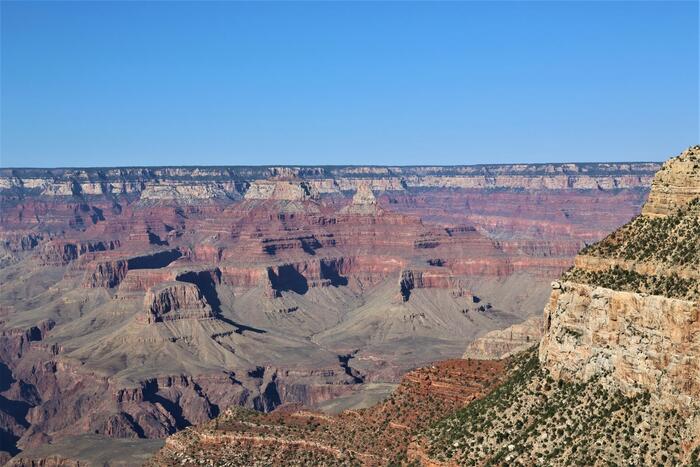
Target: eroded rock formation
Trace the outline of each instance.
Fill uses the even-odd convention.
[[[501,330],[496,330],[489,332],[478,338],[469,344],[462,358],[470,359],[497,360],[507,358],[532,346],[541,340],[542,334],[542,319],[538,316],[533,316],[521,323],[515,324]]]
[[[461,356],[465,343],[486,332],[513,324],[542,309],[550,281],[569,266],[577,248],[636,215],[657,164],[546,164],[466,167],[283,167],[68,169],[0,169],[0,215],[2,246],[0,261],[0,377],[10,383],[0,387],[0,424],[13,453],[86,433],[117,437],[164,437],[191,424],[201,423],[234,404],[268,412],[285,403],[317,404],[355,391],[357,385],[397,382],[408,369],[436,360]],[[409,296],[403,301],[400,284],[405,280]]]
[[[692,146],[677,157],[666,162],[657,173],[652,184],[652,190],[647,201],[643,207],[642,214],[649,217],[666,216],[673,213],[692,200],[700,197],[700,146]]]
[[[145,322],[152,323],[180,319],[207,319],[215,317],[212,310],[196,284],[176,281],[162,283],[148,289],[144,302]]]

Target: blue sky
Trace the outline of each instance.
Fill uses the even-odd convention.
[[[699,141],[698,48],[698,2],[386,2],[297,2],[275,3],[193,2],[2,2],[1,166],[226,165],[249,164],[443,164],[636,160],[662,160]]]

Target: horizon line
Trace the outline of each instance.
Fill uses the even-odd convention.
[[[384,168],[426,168],[477,167],[523,165],[535,166],[540,165],[591,165],[614,164],[661,164],[669,159],[662,160],[612,161],[564,162],[522,162],[498,163],[452,164],[408,164],[404,165],[400,164],[292,164],[250,164],[228,165],[151,165],[99,166],[58,166],[50,167],[42,166],[8,167],[0,165],[0,170],[44,170],[115,169],[151,169],[174,168],[351,168],[355,167]]]

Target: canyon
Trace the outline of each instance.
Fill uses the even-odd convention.
[[[2,461],[48,450],[47,446],[76,446],[82,439],[151,441],[221,416],[225,424],[247,408],[283,417],[358,393],[373,385],[396,383],[417,387],[424,373],[409,373],[416,368],[462,356],[470,342],[481,357],[513,353],[540,337],[538,319],[552,291],[550,282],[574,264],[574,255],[640,213],[659,163],[612,163],[604,164],[533,164],[442,167],[223,167],[79,169],[0,169],[0,374],[0,436]],[[670,198],[683,205],[695,192],[669,189],[650,198],[654,216],[662,216]],[[475,367],[452,363],[445,378],[476,377]],[[480,395],[506,370],[494,363],[494,372],[473,390]],[[451,388],[452,411],[474,397]],[[678,362],[678,374],[695,374],[691,362]],[[692,268],[680,265],[673,271],[694,277]],[[389,456],[408,455],[405,442]],[[426,426],[404,421],[411,433]]]
[[[215,464],[220,465],[442,465],[698,465],[700,461],[700,408],[698,404],[700,341],[698,305],[700,294],[700,198],[685,195],[697,191],[700,171],[700,146],[695,146],[664,164],[657,174],[641,214],[600,241],[583,248],[571,267],[550,285],[550,297],[542,313],[503,329],[486,332],[468,345],[462,359],[437,362],[409,372],[385,399],[367,408],[347,408],[332,416],[295,404],[280,406],[268,414],[232,407],[216,419],[172,435],[146,465],[154,466]],[[413,291],[431,282],[418,274],[401,274],[402,288]]]

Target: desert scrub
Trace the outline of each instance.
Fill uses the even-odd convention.
[[[637,261],[653,262],[676,267],[696,266],[700,263],[700,198],[696,198],[675,213],[666,217],[652,218],[640,215],[599,242],[584,248],[580,253],[586,255]]]
[[[606,270],[600,271],[590,271],[577,268],[572,268],[563,275],[561,279],[615,290],[666,296],[672,298],[695,300],[700,296],[700,284],[698,280],[680,277],[674,273],[667,275],[646,275],[622,268],[617,265]]]
[[[517,356],[511,364],[509,376],[505,382],[486,396],[433,425],[419,435],[418,440],[432,460],[455,462],[460,465],[592,465],[596,463],[615,465],[668,465],[680,460],[680,435],[684,425],[684,419],[674,412],[663,411],[654,404],[647,392],[633,397],[626,397],[605,379],[593,379],[585,383],[554,381],[539,364],[536,349],[531,349]]]

